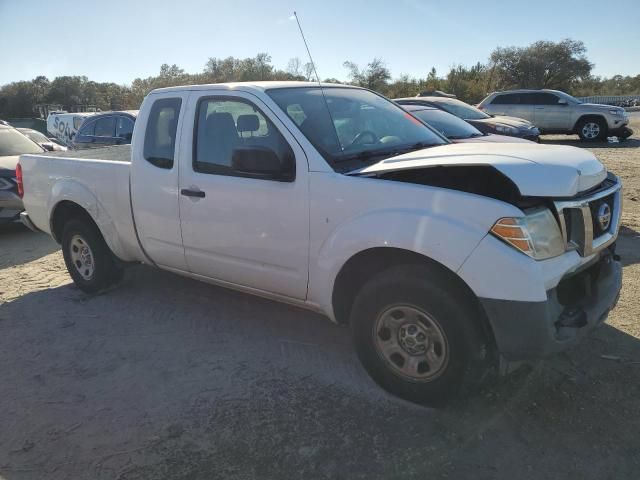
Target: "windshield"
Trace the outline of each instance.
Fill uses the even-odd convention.
[[[426,109],[424,110],[410,110],[414,115],[425,122],[445,136],[450,139],[462,139],[482,136],[483,134],[473,126],[461,119],[445,111],[433,109]]]
[[[43,149],[38,145],[13,128],[0,128],[0,156],[9,156],[33,153],[42,153]]]
[[[450,100],[434,102],[441,108],[450,113],[458,117],[468,120],[478,120],[490,118],[490,116],[478,109],[459,100],[451,99]]]
[[[306,87],[304,88],[288,88],[267,90],[267,93],[300,129],[305,136],[332,165],[346,160],[379,160],[385,156],[390,156],[408,151],[447,143],[447,141],[394,103],[368,90],[339,87],[324,88],[325,103],[320,87]]]
[[[555,94],[571,103],[575,103],[579,104],[584,103],[571,95],[564,92],[555,92]]]
[[[37,143],[51,143],[51,140],[49,139],[43,134],[37,131],[32,130],[28,130],[26,131],[20,131],[26,136],[33,141]]]

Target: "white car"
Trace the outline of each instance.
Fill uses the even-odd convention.
[[[132,145],[61,155],[22,155],[17,173],[27,210],[23,222],[54,237],[61,245],[69,273],[78,287],[87,292],[100,291],[120,280],[123,266],[137,261],[186,276],[305,307],[350,326],[356,351],[368,372],[383,387],[405,399],[442,406],[465,386],[477,384],[488,368],[541,357],[575,344],[583,334],[604,321],[619,296],[622,269],[614,250],[620,218],[620,182],[586,149],[532,144],[452,144],[399,106],[371,91],[349,86],[295,82],[261,82],[177,87],[155,90],[144,99],[134,130]]]

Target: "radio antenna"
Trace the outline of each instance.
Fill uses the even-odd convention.
[[[320,90],[332,125],[335,133],[337,142],[341,149],[343,149],[336,131],[335,130],[335,125],[323,87],[314,62],[307,42],[304,34],[298,17],[296,12],[294,10],[293,15],[295,19],[297,24],[304,44],[311,64]]]
[[[312,66],[318,83],[321,88],[321,82],[316,67],[309,49],[308,44],[305,37],[298,17],[296,12],[294,10],[293,15],[297,23],[300,33],[308,55],[310,62]]]

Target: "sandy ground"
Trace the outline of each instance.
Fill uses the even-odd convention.
[[[352,351],[347,330],[305,311],[142,267],[131,268],[119,289],[97,296],[87,297],[71,285],[56,245],[49,238],[14,227],[0,231],[0,479],[278,479],[289,478],[372,479],[420,478],[487,479],[637,479],[640,475],[640,296],[640,136],[623,143],[597,145],[590,148],[625,181],[624,228],[618,245],[626,266],[622,300],[607,324],[577,348],[545,362],[531,372],[520,372],[449,409],[437,411],[409,404],[385,394],[368,379]],[[581,144],[566,137],[548,137],[544,143]]]

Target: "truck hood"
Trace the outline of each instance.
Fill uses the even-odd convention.
[[[479,143],[472,143],[444,145],[411,152],[386,159],[367,167],[348,173],[352,175],[376,175],[394,171],[431,168],[442,166],[470,166],[487,165],[495,168],[514,182],[523,196],[550,197],[569,197],[596,186],[606,178],[607,172],[605,168],[591,152],[577,147],[541,145],[534,143]]]
[[[15,171],[19,158],[19,156],[0,156],[0,169],[3,169]]]

